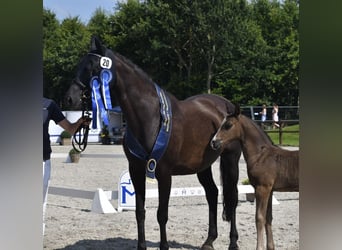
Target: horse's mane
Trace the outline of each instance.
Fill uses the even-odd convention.
[[[278,147],[278,146],[274,144],[274,143],[268,134],[254,121],[250,118],[242,114],[240,115],[246,118],[246,120],[247,120],[251,123],[254,128],[255,129],[267,140],[274,146]]]
[[[117,52],[110,50],[114,55],[116,57],[119,59],[129,67],[143,78],[146,80],[146,84],[150,84],[152,87],[154,84],[154,82],[152,78],[144,71],[138,66],[129,59]],[[173,94],[167,91],[163,88],[166,94],[174,100],[178,100]],[[160,86],[159,83],[158,85]]]
[[[112,51],[115,57],[119,58],[122,61],[140,75],[147,80],[148,83],[153,84],[153,81],[149,75],[143,71],[140,67],[135,64],[129,59],[125,57],[117,52],[114,52]]]

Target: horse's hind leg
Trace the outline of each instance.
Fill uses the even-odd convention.
[[[214,249],[212,244],[215,239],[216,239],[218,235],[217,230],[217,208],[218,194],[218,190],[212,176],[211,166],[203,171],[196,174],[199,180],[199,181],[204,188],[205,190],[206,197],[209,207],[209,226],[208,237],[204,244],[202,246],[201,250],[208,249]]]

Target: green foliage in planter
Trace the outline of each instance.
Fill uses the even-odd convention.
[[[103,126],[101,130],[100,137],[103,138],[109,138],[109,133],[108,126],[104,124],[103,125]]]
[[[76,154],[80,154],[81,152],[73,148],[69,151],[69,155]]]
[[[244,179],[241,183],[244,185],[249,185],[250,183],[248,178],[246,179]]]
[[[63,131],[62,131],[61,135],[60,133],[61,138],[71,138],[72,135],[67,131],[65,130]]]

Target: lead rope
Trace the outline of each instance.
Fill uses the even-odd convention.
[[[88,125],[84,125],[82,124],[76,131],[73,136],[72,141],[72,145],[75,150],[79,152],[83,152],[87,146],[89,130],[89,126]],[[86,109],[87,104],[86,103],[86,97],[84,94],[82,97],[82,104],[83,108],[82,113],[82,118],[85,118],[85,120],[90,122],[91,121],[90,112],[87,110]]]
[[[89,130],[89,126],[87,125],[81,125],[73,135],[72,144],[73,147],[76,151],[83,152],[87,146]],[[81,114],[83,115],[81,116],[87,120],[88,118],[90,122],[91,120],[89,113],[88,111],[86,115]]]

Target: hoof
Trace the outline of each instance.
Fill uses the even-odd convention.
[[[147,250],[146,246],[139,246],[138,245],[137,250]]]
[[[239,249],[238,245],[233,245],[235,246],[229,246],[228,250],[239,250]]]
[[[166,244],[160,245],[159,249],[162,250],[169,250],[169,246],[166,242]]]
[[[214,246],[208,245],[203,245],[200,250],[216,250],[212,247]]]

